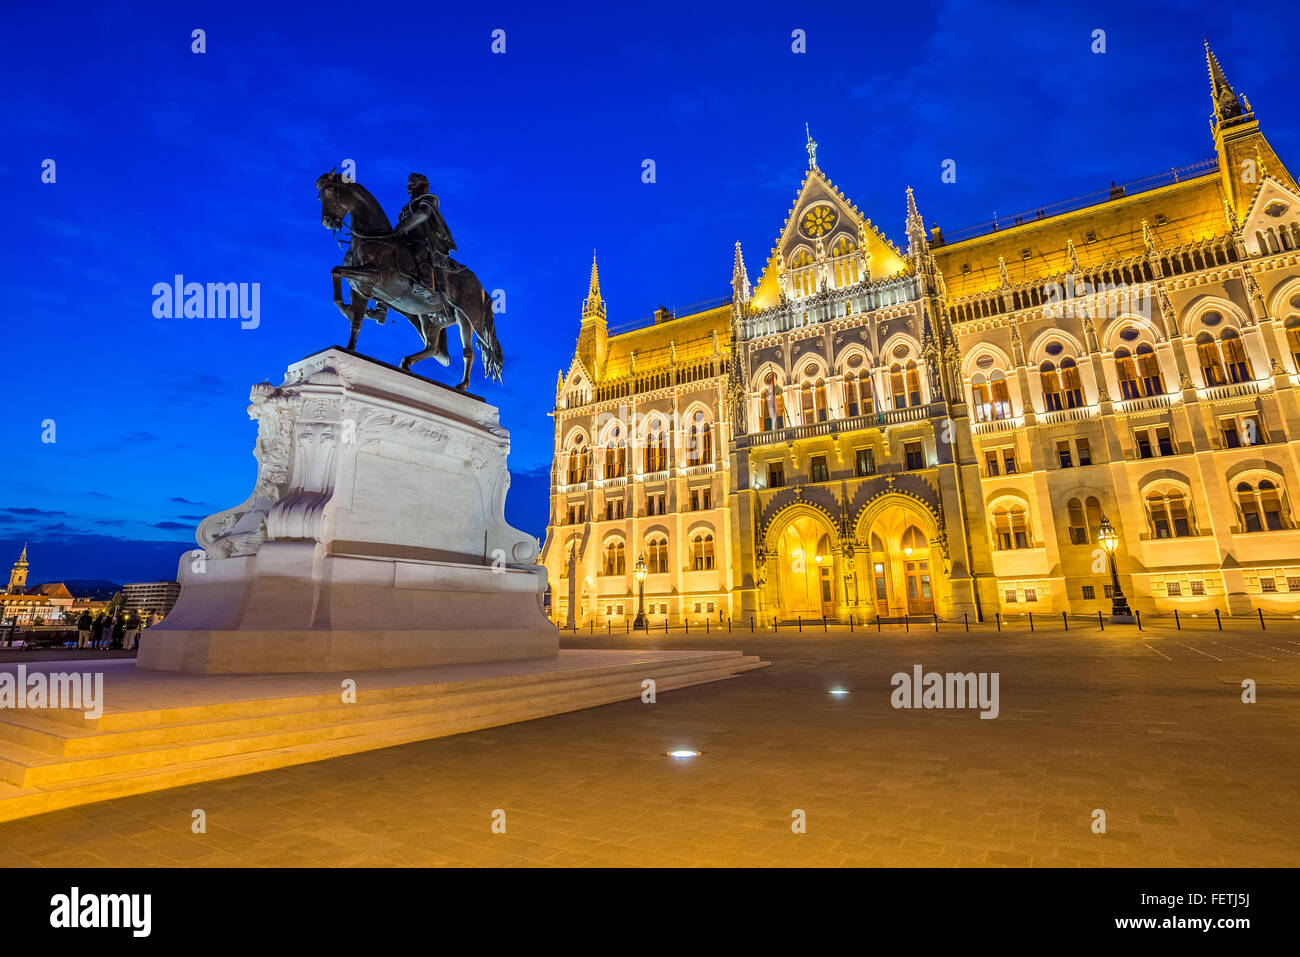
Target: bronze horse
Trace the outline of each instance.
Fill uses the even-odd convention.
[[[411,250],[398,239],[381,205],[365,188],[333,171],[318,178],[317,187],[322,207],[322,224],[329,229],[339,231],[345,217],[351,215],[351,239],[342,265],[332,268],[334,302],[351,326],[348,349],[354,351],[362,322],[367,317],[382,323],[389,307],[407,318],[420,334],[425,348],[402,359],[401,368],[409,370],[414,363],[430,357],[448,366],[447,327],[458,324],[463,346],[464,374],[457,388],[463,392],[469,384],[474,355],[473,342],[477,336],[486,374],[500,382],[503,362],[502,352],[495,332],[492,302],[470,269],[438,266],[445,291],[431,290],[422,283]],[[350,304],[342,300],[342,280],[347,279],[352,291]],[[367,310],[370,299],[376,300],[375,310]]]

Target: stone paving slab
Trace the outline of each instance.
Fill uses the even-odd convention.
[[[1300,772],[1294,739],[1300,696],[1300,630],[1079,630],[930,632],[909,631],[701,635],[562,639],[570,649],[740,649],[773,662],[771,667],[734,680],[677,691],[650,704],[633,701],[467,734],[56,812],[0,825],[0,864],[126,866],[973,866],[1300,866]],[[895,710],[889,676],[917,664],[926,670],[1000,673],[1000,716],[982,721],[975,710]],[[685,763],[664,755],[678,745],[703,752]],[[207,834],[191,833],[192,810],[206,812]],[[1106,811],[1107,833],[1092,833],[1093,810]],[[1257,703],[1241,702],[1244,679],[1256,682]],[[794,810],[806,812],[807,834],[790,830]],[[495,809],[506,811],[506,834],[491,832]],[[826,693],[834,685],[852,692],[840,698]]]

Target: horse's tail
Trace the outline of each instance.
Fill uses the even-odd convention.
[[[487,292],[483,289],[481,306],[482,322],[478,334],[479,344],[485,370],[489,378],[499,382],[502,378],[503,354],[495,329],[493,303]]]

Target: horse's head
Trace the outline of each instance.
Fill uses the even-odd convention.
[[[349,183],[342,175],[333,170],[319,177],[316,183],[318,194],[322,204],[322,224],[326,229],[337,230],[341,228],[345,216],[350,212],[354,199],[350,194]]]

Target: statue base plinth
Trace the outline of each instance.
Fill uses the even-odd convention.
[[[559,634],[543,613],[546,572],[535,564],[537,541],[504,523],[509,435],[498,425],[497,409],[471,396],[335,347],[293,364],[281,386],[255,386],[249,413],[259,422],[258,481],[248,502],[204,520],[197,535],[201,549],[181,557],[181,594],[171,614],[144,634],[136,662],[139,668],[204,673],[327,672],[555,657]]]

